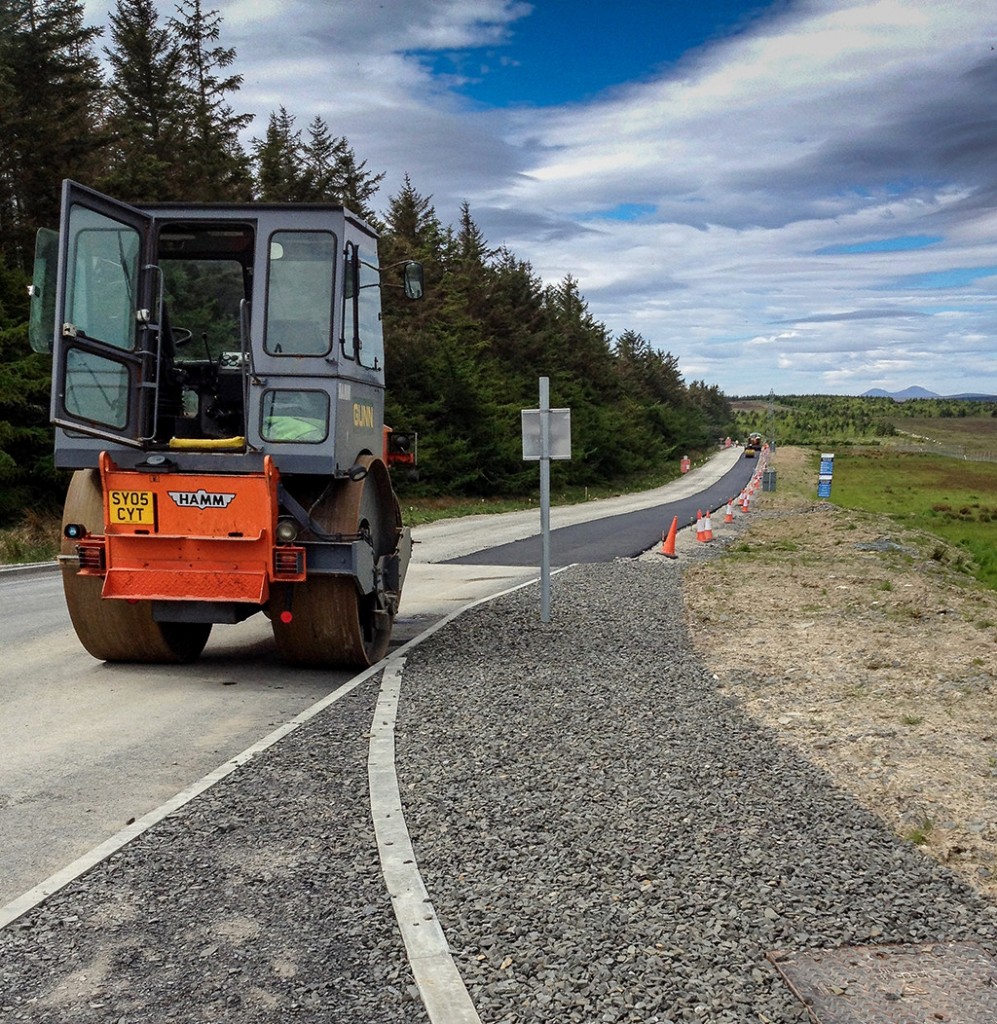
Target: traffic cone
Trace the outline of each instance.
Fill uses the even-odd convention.
[[[729,524],[734,522],[733,509],[733,505],[732,501],[728,501],[725,514],[724,523]]]
[[[669,529],[666,537],[663,533],[663,542],[660,554],[673,559],[677,558],[675,551],[675,546],[678,523],[678,517],[675,516]]]
[[[696,538],[698,542],[705,542],[704,533],[704,527],[702,510],[697,510],[696,531]]]
[[[748,513],[749,509],[749,500],[750,496],[747,490],[742,493],[742,502],[741,509],[742,513]]]
[[[704,542],[708,542],[714,540],[712,530],[711,513],[709,508],[707,508],[703,520],[703,538]]]

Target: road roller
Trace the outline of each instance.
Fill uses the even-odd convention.
[[[343,206],[321,204],[127,205],[75,182],[63,182],[59,231],[42,229],[37,238],[29,333],[33,349],[52,354],[51,420],[55,426],[55,465],[72,471],[64,508],[60,562],[68,611],[80,642],[93,657],[106,661],[187,662],[200,656],[213,625],[238,623],[259,612],[268,617],[280,658],[296,666],[365,667],[384,657],[388,647],[411,549],[388,470],[393,457],[412,469],[413,437],[385,429],[381,288],[397,287],[413,300],[422,296],[422,267],[414,260],[380,268],[375,230]]]

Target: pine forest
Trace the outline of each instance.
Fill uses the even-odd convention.
[[[573,275],[545,284],[525,259],[486,240],[466,202],[448,224],[405,172],[403,149],[392,172],[403,184],[395,195],[381,195],[385,169],[374,169],[321,117],[301,126],[293,111],[281,106],[262,127],[239,109],[238,55],[225,44],[222,17],[196,0],[178,0],[173,16],[162,18],[153,0],[116,0],[106,30],[87,25],[82,0],[0,0],[0,526],[14,524],[29,510],[57,509],[66,480],[53,466],[48,418],[50,373],[48,357],[31,352],[27,341],[28,295],[36,229],[58,227],[61,180],[70,178],[126,202],[206,201],[342,202],[381,232],[381,263],[418,259],[425,267],[425,299],[412,304],[385,288],[387,423],[419,433],[420,481],[398,483],[415,494],[479,498],[526,495],[536,486],[536,465],[522,462],[519,409],[536,406],[538,377],[550,377],[552,406],[572,409],[572,460],[554,465],[554,484],[561,487],[622,486],[675,474],[680,456],[704,451],[734,429],[732,407],[718,388],[701,381],[685,383],[676,358],[629,329],[615,337],[592,315]]]

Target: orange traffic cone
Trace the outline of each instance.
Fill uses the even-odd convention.
[[[663,535],[663,542],[660,554],[670,558],[677,558],[675,551],[675,546],[678,523],[678,517],[675,516],[667,533],[667,536]]]
[[[697,510],[696,529],[696,538],[698,542],[704,542],[704,527],[702,510]]]
[[[742,502],[741,509],[742,513],[748,513],[749,509],[749,495],[748,491],[744,491],[742,495]]]
[[[711,513],[709,508],[707,508],[703,520],[703,538],[704,542],[708,542],[714,540],[712,530]]]
[[[724,523],[729,524],[734,522],[733,509],[733,505],[732,501],[728,501],[725,514]]]

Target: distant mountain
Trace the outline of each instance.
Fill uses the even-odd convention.
[[[896,401],[904,401],[912,399],[925,399],[940,398],[942,396],[918,386],[912,386],[898,392],[888,392],[882,389],[875,388],[863,393],[862,397],[870,397],[891,398]]]
[[[918,386],[912,386],[898,392],[889,392],[879,388],[873,388],[863,393],[860,397],[890,398],[899,402],[914,399],[928,399],[949,398],[955,400],[978,401],[997,401],[997,395],[978,393],[965,393],[954,395],[942,396]]]

